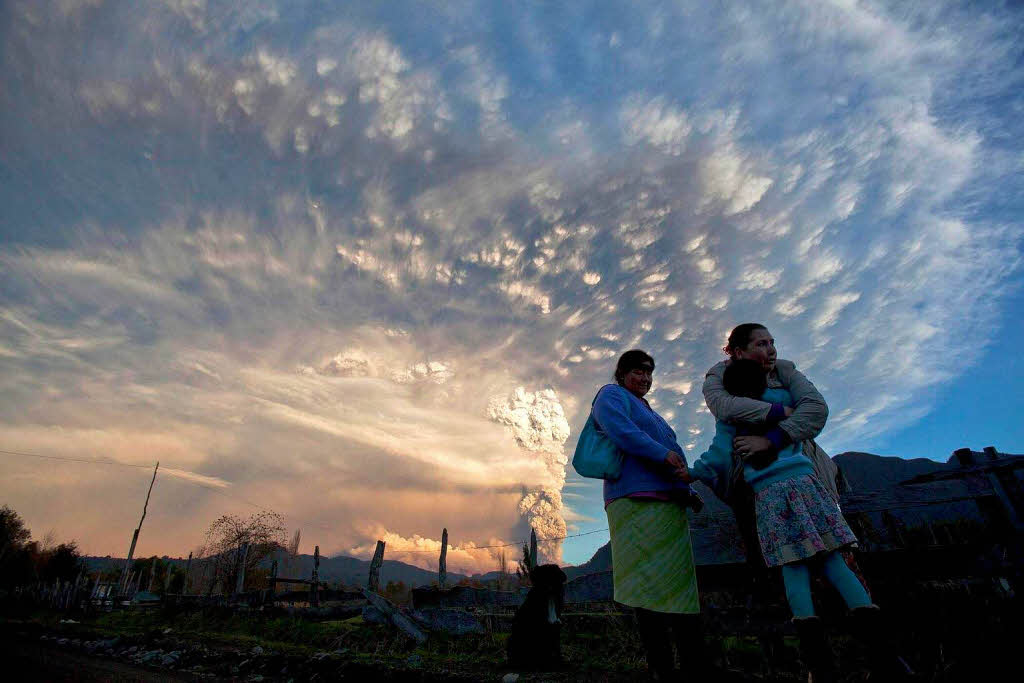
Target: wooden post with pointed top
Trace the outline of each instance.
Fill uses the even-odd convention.
[[[319,608],[319,571],[320,559],[319,546],[317,544],[314,551],[314,564],[312,574],[312,579],[310,589],[310,607]]]
[[[531,528],[530,546],[529,569],[534,569],[537,565],[537,539],[535,529]]]
[[[378,540],[373,558],[369,569],[368,588],[371,592],[378,592],[380,580],[379,574],[382,563],[385,546],[385,541]]]
[[[194,553],[190,552],[186,565],[185,572],[185,576],[184,581],[182,587],[182,593],[187,595],[189,590],[191,577],[191,566]]]
[[[442,533],[441,548],[439,560],[439,577],[438,575],[439,588],[444,589],[446,584],[447,575],[446,566],[446,557],[448,541],[448,533],[447,528],[444,528]]]

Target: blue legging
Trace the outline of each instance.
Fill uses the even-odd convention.
[[[825,556],[821,562],[824,575],[829,582],[837,589],[849,608],[863,607],[871,604],[871,600],[861,582],[849,567],[840,553],[833,551]],[[782,565],[782,574],[788,602],[795,618],[808,617],[815,615],[811,593],[808,560]]]

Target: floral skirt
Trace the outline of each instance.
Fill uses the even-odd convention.
[[[812,475],[803,475],[774,483],[754,495],[758,537],[767,566],[777,566],[799,561],[855,543],[857,539],[846,522],[839,508],[822,484]]]

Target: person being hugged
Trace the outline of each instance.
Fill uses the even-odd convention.
[[[620,476],[604,481],[604,504],[609,523],[615,601],[634,608],[640,637],[645,650],[651,676],[656,680],[669,680],[673,677],[674,663],[671,634],[674,638],[683,670],[704,673],[710,665],[706,654],[687,508],[703,504],[685,480],[687,466],[674,431],[643,397],[651,390],[655,359],[642,350],[629,350],[620,357],[614,373],[616,383],[602,387],[593,402],[592,415],[596,429],[609,438],[623,455]]]
[[[815,562],[859,620],[877,622],[878,608],[838,550],[857,541],[830,493],[815,475],[815,468],[798,441],[779,444],[772,457],[766,457],[764,449],[735,447],[744,440],[765,439],[777,429],[774,425],[792,413],[794,402],[789,391],[781,387],[769,388],[763,363],[753,359],[736,358],[727,365],[722,376],[724,390],[732,396],[766,402],[772,406],[765,419],[752,423],[717,421],[715,434],[709,448],[696,460],[684,479],[688,481],[700,480],[714,490],[721,488],[723,478],[731,477],[735,466],[734,447],[740,456],[743,480],[754,491],[754,512],[758,541],[764,560],[769,567],[781,567],[786,594],[801,641],[801,654],[815,682],[833,680],[834,664],[821,623],[815,613],[810,586],[810,562]]]

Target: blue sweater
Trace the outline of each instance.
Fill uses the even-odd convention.
[[[608,436],[624,454],[621,475],[617,480],[604,480],[604,503],[638,492],[656,492],[689,494],[690,486],[672,476],[671,469],[665,463],[668,452],[673,451],[685,457],[672,428],[644,402],[619,385],[609,384],[600,390],[593,404],[592,413],[598,430]]]
[[[714,491],[719,491],[718,485],[723,478],[727,479],[733,470],[733,439],[737,433],[737,427],[718,421],[716,425],[716,432],[709,449],[702,454],[691,468],[691,474],[706,484]],[[746,463],[743,468],[744,479],[757,492],[776,482],[805,474],[814,475],[813,463],[803,455],[801,443],[795,442],[779,450],[777,459],[765,468],[759,470]],[[793,401],[787,389],[770,389],[762,395],[762,400],[771,403],[778,403],[792,407]]]

